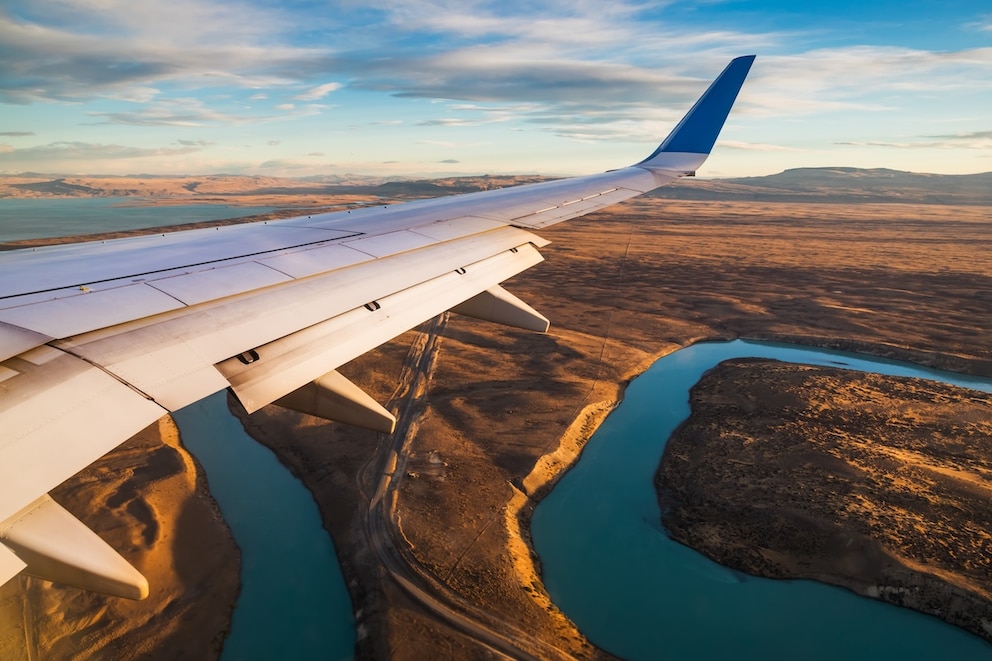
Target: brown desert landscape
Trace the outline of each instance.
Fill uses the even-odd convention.
[[[607,658],[556,608],[545,590],[528,531],[533,507],[578,457],[586,441],[623,396],[624,387],[659,357],[698,341],[744,337],[846,349],[986,377],[992,376],[992,221],[989,174],[960,179],[836,168],[749,180],[688,180],[601,212],[543,230],[545,262],[504,284],[551,320],[551,331],[542,335],[445,313],[340,369],[400,419],[394,436],[354,429],[272,406],[247,417],[231,399],[249,434],[273,450],[312,492],[337,551],[356,613],[359,658]],[[794,365],[740,361],[710,372],[692,394],[693,415],[675,436],[658,471],[658,489],[670,535],[731,567],[770,577],[809,577],[930,613],[991,640],[989,570],[989,501],[992,491],[992,401],[987,395],[923,382]],[[152,596],[135,604],[21,578],[0,588],[0,658],[212,658],[218,656],[238,588],[238,552],[204,487],[203,475],[164,419],[64,485],[54,497],[99,532],[150,578]],[[209,177],[118,181],[114,178],[22,177],[0,181],[0,196],[160,194],[191,200],[292,207],[341,208],[371,200],[381,203],[520,183],[508,176],[375,186],[353,182],[222,181]],[[53,242],[35,240],[4,244],[3,250]]]

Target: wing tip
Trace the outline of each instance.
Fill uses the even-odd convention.
[[[667,167],[669,159],[666,154],[692,154],[700,156],[697,165],[702,163],[711,151],[757,55],[751,54],[737,57],[731,60],[672,131],[651,155],[636,165],[647,167]]]

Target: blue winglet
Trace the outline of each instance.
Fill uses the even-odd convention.
[[[636,165],[651,165],[651,161],[663,153],[678,153],[709,154],[719,134],[755,58],[754,54],[735,58],[714,81],[669,135],[651,155]]]

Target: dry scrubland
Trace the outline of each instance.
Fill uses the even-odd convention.
[[[675,538],[723,564],[750,573],[778,578],[812,578],[938,616],[992,641],[992,395],[922,380],[855,373],[833,368],[791,365],[758,359],[729,361],[709,372],[691,392],[692,415],[671,438],[656,479],[665,523]]]
[[[533,503],[574,458],[599,421],[621,397],[623,385],[665,353],[703,338],[764,337],[857,349],[980,374],[992,374],[992,351],[987,340],[992,321],[992,249],[988,208],[973,206],[684,201],[648,197],[541,232],[554,243],[542,250],[548,261],[505,284],[553,320],[548,335],[536,335],[452,315],[441,327],[429,386],[412,388],[411,368],[424,356],[425,332],[412,331],[341,369],[380,400],[409,410],[408,458],[401,471],[386,529],[419,583],[437,588],[456,609],[489,613],[481,619],[488,630],[509,632],[519,652],[544,657],[604,657],[552,606],[544,593],[532,556],[523,543]],[[375,490],[388,439],[268,406],[247,423],[249,432],[273,448],[312,490],[337,547],[361,625],[360,654],[365,657],[422,658],[429,652],[464,658],[487,655],[471,638],[412,599],[383,569],[369,542],[368,502]],[[177,631],[158,639],[157,656],[172,659],[184,638]]]

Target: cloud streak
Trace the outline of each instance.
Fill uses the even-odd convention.
[[[903,141],[857,141],[837,142],[838,145],[861,147],[878,147],[900,149],[963,149],[986,150],[992,148],[992,130],[959,134],[926,136],[922,139]]]
[[[318,100],[337,90],[341,89],[343,85],[337,82],[330,82],[313,88],[307,91],[297,95],[294,98],[298,100],[309,101],[313,101]]]
[[[172,156],[188,154],[201,151],[206,145],[181,145],[177,147],[143,148],[114,144],[98,144],[82,142],[60,141],[30,148],[14,149],[10,152],[15,156],[18,162],[25,163],[76,162],[87,162],[97,160],[112,160]]]

